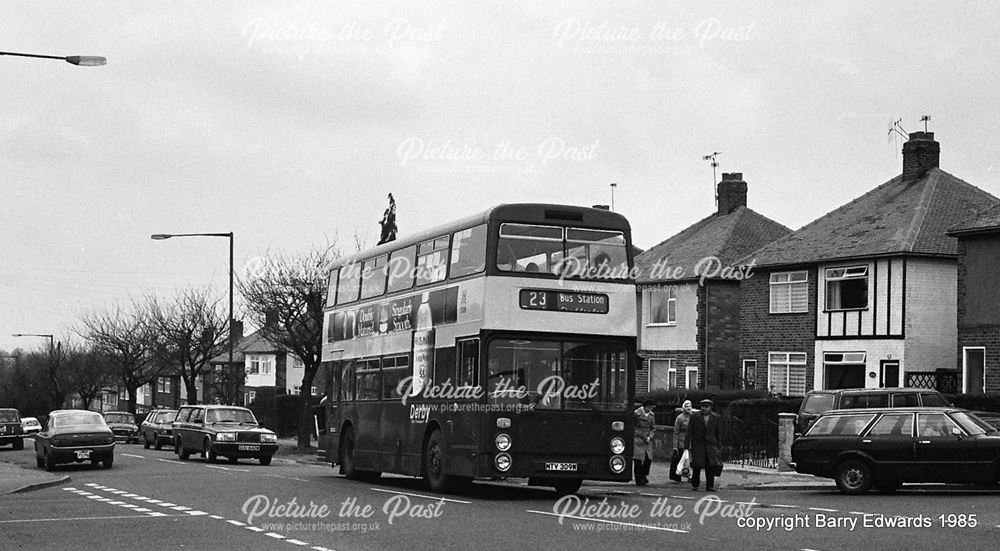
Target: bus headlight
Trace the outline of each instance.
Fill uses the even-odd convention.
[[[508,428],[511,426],[511,422],[510,418],[501,417],[496,419],[496,426],[499,428]]]
[[[613,473],[618,474],[624,472],[626,466],[626,462],[623,456],[619,455],[613,455],[609,462],[609,467]]]
[[[510,455],[506,453],[500,453],[495,456],[494,463],[497,470],[502,472],[506,472],[511,469],[512,463],[512,459]]]
[[[511,448],[512,442],[511,437],[505,433],[501,433],[496,436],[495,440],[495,444],[498,450],[503,451],[507,451]]]
[[[613,454],[618,455],[622,454],[625,450],[625,445],[624,441],[621,437],[617,437],[612,438],[610,442],[610,449]]]

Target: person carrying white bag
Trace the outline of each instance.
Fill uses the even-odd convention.
[[[690,473],[690,455],[686,449],[685,441],[691,414],[693,410],[692,404],[690,400],[685,400],[682,405],[682,410],[678,415],[674,424],[673,449],[669,474],[670,479],[676,482],[681,482],[683,477],[688,477]]]

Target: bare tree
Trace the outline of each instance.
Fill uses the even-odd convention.
[[[106,390],[116,382],[116,372],[109,356],[93,348],[69,344],[64,350],[63,365],[69,378],[68,390],[71,394],[75,393],[82,400],[84,409],[88,409],[93,401],[102,391]]]
[[[98,310],[84,316],[81,320],[82,328],[77,332],[92,343],[95,349],[107,355],[116,373],[117,380],[128,392],[128,411],[135,414],[136,408],[137,392],[140,387],[151,382],[160,374],[161,366],[153,360],[153,350],[156,340],[148,319],[148,309],[133,302],[127,310],[119,304],[105,310]]]
[[[304,373],[301,389],[303,404],[300,418],[298,440],[298,448],[308,448],[313,425],[311,409],[312,404],[311,387],[321,363],[322,330],[330,264],[341,255],[332,244],[323,249],[316,248],[300,255],[270,254],[256,271],[237,283],[248,310],[248,316],[266,340],[298,356],[304,364]],[[269,313],[278,323],[266,323]]]
[[[227,314],[221,311],[222,298],[212,297],[210,290],[206,289],[189,289],[181,292],[173,302],[166,303],[158,299],[150,299],[149,305],[150,319],[158,339],[156,354],[157,358],[179,375],[186,389],[189,403],[198,403],[198,379],[211,373],[210,360],[225,350],[228,336]]]

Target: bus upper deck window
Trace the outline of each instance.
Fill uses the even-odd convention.
[[[326,305],[330,307],[336,304],[336,294],[339,270],[333,270],[330,275],[328,286],[328,295]]]
[[[359,296],[361,276],[361,264],[357,262],[353,262],[341,268],[336,299],[338,304],[343,304],[357,300]]]
[[[486,224],[478,226],[457,232],[454,235],[452,243],[450,273],[451,277],[458,277],[481,272],[485,267],[487,233]]]
[[[582,273],[586,273],[588,277],[619,279],[627,277],[628,261],[626,243],[623,233],[616,231],[571,228],[567,230],[567,256],[575,259],[574,266],[570,266],[571,271],[578,270]]]
[[[367,260],[363,263],[362,270],[361,299],[380,296],[385,292],[386,284],[386,278],[387,256],[383,255],[372,259]]]
[[[416,275],[417,285],[423,285],[443,280],[447,276],[449,237],[444,236],[419,244],[417,252],[417,266]]]
[[[414,274],[416,246],[411,246],[391,253],[388,268],[388,292],[392,292],[404,290],[411,288],[414,283]]]
[[[555,226],[544,226],[520,224],[501,224],[497,255],[497,267],[502,271],[540,273],[554,273],[556,260],[563,254],[563,228]]]

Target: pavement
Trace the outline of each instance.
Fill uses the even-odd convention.
[[[71,476],[50,473],[42,469],[36,468],[26,468],[5,460],[4,454],[13,452],[5,446],[0,452],[0,495],[25,492],[57,485],[69,481]],[[26,449],[33,449],[33,439],[24,439]]]
[[[718,488],[757,490],[792,490],[831,489],[834,485],[834,481],[792,471],[786,472],[765,468],[726,463],[723,468],[723,472],[716,482]],[[306,451],[296,450],[297,441],[293,439],[279,439],[279,450],[274,460],[306,464],[327,464],[316,457],[316,447]],[[668,489],[674,487],[687,488],[687,480],[680,484],[669,479],[669,462],[655,461],[651,465],[649,478],[651,482],[644,488],[655,488]],[[620,487],[624,484],[613,482],[585,481],[584,486],[613,486]]]

